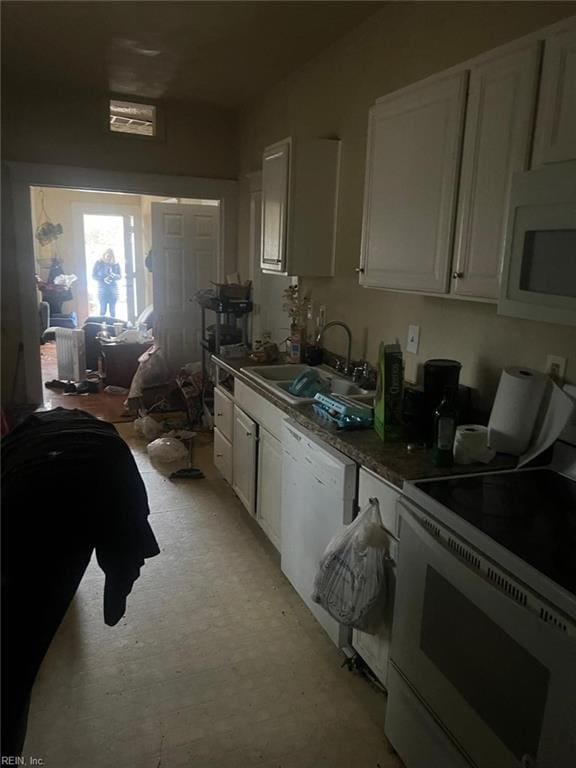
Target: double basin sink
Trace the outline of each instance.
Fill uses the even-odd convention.
[[[279,365],[248,366],[240,369],[247,375],[260,385],[275,395],[294,405],[313,402],[313,398],[296,396],[289,392],[289,388],[293,381],[306,371],[314,370],[328,383],[330,394],[337,394],[358,401],[366,401],[373,397],[375,393],[370,390],[363,389],[350,379],[343,376],[330,367],[323,365],[312,367],[303,364],[285,364]]]

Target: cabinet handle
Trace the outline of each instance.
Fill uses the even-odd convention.
[[[217,458],[222,458],[223,456],[222,454],[218,453],[216,455]]]
[[[464,277],[464,273],[463,272],[455,271],[452,275],[453,279],[460,279]]]
[[[250,432],[246,432],[246,436],[249,437],[253,436],[252,435],[252,433]]]
[[[223,413],[222,412],[218,412],[217,411],[216,416],[221,417],[223,416]]]
[[[365,271],[364,267],[356,267],[355,270],[356,273],[359,274],[364,274],[365,272]]]

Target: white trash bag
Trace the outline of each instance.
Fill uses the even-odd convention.
[[[165,360],[161,349],[154,345],[143,353],[138,359],[139,363],[137,370],[132,380],[128,396],[128,400],[141,397],[143,388],[156,386],[164,384],[169,380],[168,366]]]
[[[147,449],[148,454],[151,460],[163,463],[170,463],[180,461],[186,461],[190,458],[188,448],[179,440],[172,437],[161,437],[148,444]]]
[[[139,435],[143,437],[150,442],[154,440],[160,436],[163,430],[161,426],[154,418],[148,415],[137,418],[134,422],[134,431]]]
[[[388,582],[387,578],[389,541],[388,535],[383,527],[377,499],[371,499],[354,521],[332,539],[322,557],[314,584],[313,600],[320,605],[341,624],[370,633],[376,633],[385,613]]]

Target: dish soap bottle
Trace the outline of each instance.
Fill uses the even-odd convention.
[[[455,403],[455,395],[452,387],[445,387],[442,400],[435,411],[434,422],[434,438],[432,460],[435,465],[441,467],[450,467],[453,463],[453,448],[455,436],[457,420],[457,411]]]

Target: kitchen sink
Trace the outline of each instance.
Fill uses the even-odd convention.
[[[278,365],[256,366],[243,368],[242,370],[250,375],[255,374],[258,378],[262,378],[266,380],[275,382],[282,381],[290,383],[304,372],[310,368],[307,364],[287,364],[285,365]]]
[[[364,401],[374,396],[375,392],[362,388],[350,379],[339,374],[331,368],[325,365],[312,367],[302,364],[288,364],[286,365],[250,366],[240,369],[247,375],[260,385],[279,397],[292,404],[309,403],[313,402],[313,398],[296,396],[288,391],[293,381],[304,372],[308,370],[314,370],[329,383],[330,393],[344,395]]]

